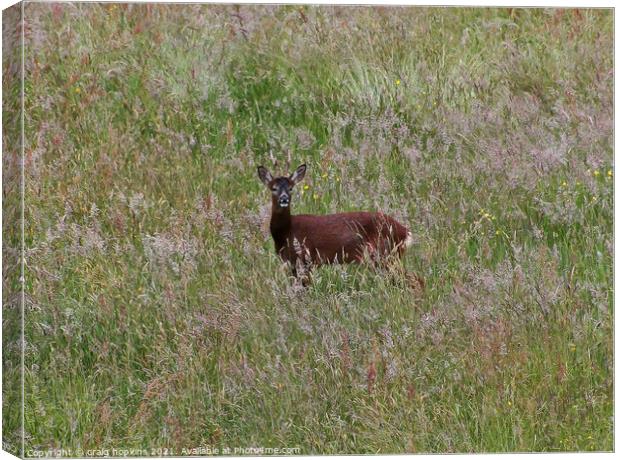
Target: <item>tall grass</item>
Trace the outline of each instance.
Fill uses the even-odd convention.
[[[26,266],[25,428],[27,449],[159,448],[226,447],[299,447],[302,454],[355,453],[555,451],[612,450],[613,51],[612,10],[405,8],[28,3],[25,8],[25,168]],[[256,166],[276,159],[283,174],[287,158],[310,165],[306,180],[292,201],[294,213],[382,209],[411,226],[417,242],[403,263],[426,279],[423,293],[362,266],[320,268],[308,288],[300,291],[281,267],[268,233],[269,197],[256,176]],[[5,275],[5,446],[20,446],[19,389],[19,331],[8,327],[18,319],[17,280]],[[18,200],[14,183],[18,150],[5,154],[5,217]],[[4,120],[18,102],[19,78],[5,78]],[[20,239],[16,228],[5,227],[5,262]],[[14,139],[20,125],[6,122],[5,139]],[[5,42],[19,32],[5,27]],[[17,75],[7,56],[5,71]]]

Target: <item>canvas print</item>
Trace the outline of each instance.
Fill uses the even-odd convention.
[[[3,449],[20,457],[120,457],[613,451],[613,75],[613,9],[44,2],[24,2],[3,11],[3,249]]]

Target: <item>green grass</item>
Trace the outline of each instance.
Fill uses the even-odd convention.
[[[606,451],[613,449],[613,284],[613,20],[611,10],[244,7],[165,5],[27,4],[26,69],[26,286],[25,415],[26,449],[165,448],[220,447],[299,447],[302,454],[435,452]],[[423,294],[364,266],[318,268],[307,290],[296,289],[277,258],[265,222],[269,215],[269,195],[256,176],[256,165],[272,167],[271,156],[278,159],[277,174],[307,162],[308,175],[293,197],[294,214],[381,209],[409,225],[417,241],[403,263],[427,281]],[[18,307],[8,297],[18,289],[17,277],[6,273],[5,281],[4,440],[20,446],[19,348]],[[18,139],[19,125],[8,120],[18,104],[19,79],[5,78],[5,140]],[[18,213],[14,152],[5,154],[4,215]],[[5,258],[20,244],[18,229],[5,225]]]

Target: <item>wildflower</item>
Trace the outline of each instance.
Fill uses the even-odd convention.
[[[307,185],[304,185],[303,190],[308,190],[310,188],[309,185],[305,184]]]
[[[592,203],[593,202],[597,201],[597,196],[593,196],[591,199]]]
[[[340,177],[336,177],[336,181],[339,182],[340,182],[341,178],[340,180]]]
[[[395,82],[397,86],[400,85],[401,81],[400,79],[397,79]]]
[[[75,92],[79,94],[81,91],[82,90],[78,87],[76,87],[75,90]]]
[[[563,181],[561,185],[563,186],[561,187],[567,187],[567,182]]]
[[[569,347],[572,352],[576,351],[576,345],[574,343],[570,343],[569,346]]]
[[[327,173],[323,173],[321,177],[324,179],[328,177],[328,174]]]
[[[614,176],[613,175],[613,173],[611,169],[610,168],[607,172],[607,176],[610,177]]]
[[[511,401],[508,401],[507,404],[510,408],[512,405]]]
[[[313,193],[313,199],[316,200],[320,197],[319,196],[316,192],[314,195]]]
[[[601,173],[597,170],[595,170],[593,174],[594,174],[594,176],[598,177],[600,174]]]
[[[500,235],[500,231],[498,230],[496,230],[495,234],[498,235]]]
[[[484,217],[488,219],[489,218],[492,216],[488,213],[484,213]]]

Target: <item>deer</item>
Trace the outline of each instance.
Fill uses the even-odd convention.
[[[347,212],[325,215],[291,214],[291,206],[292,190],[305,176],[307,168],[303,163],[289,176],[274,177],[264,166],[258,166],[258,177],[271,193],[272,205],[270,224],[270,232],[274,241],[276,253],[284,263],[289,264],[296,279],[301,275],[309,274],[311,268],[326,264],[340,264],[359,263],[370,260],[376,265],[386,266],[389,260],[402,258],[405,250],[413,244],[413,236],[409,229],[392,217],[381,212]],[[303,277],[301,282],[306,286],[309,278]],[[422,286],[424,281],[417,281]]]

